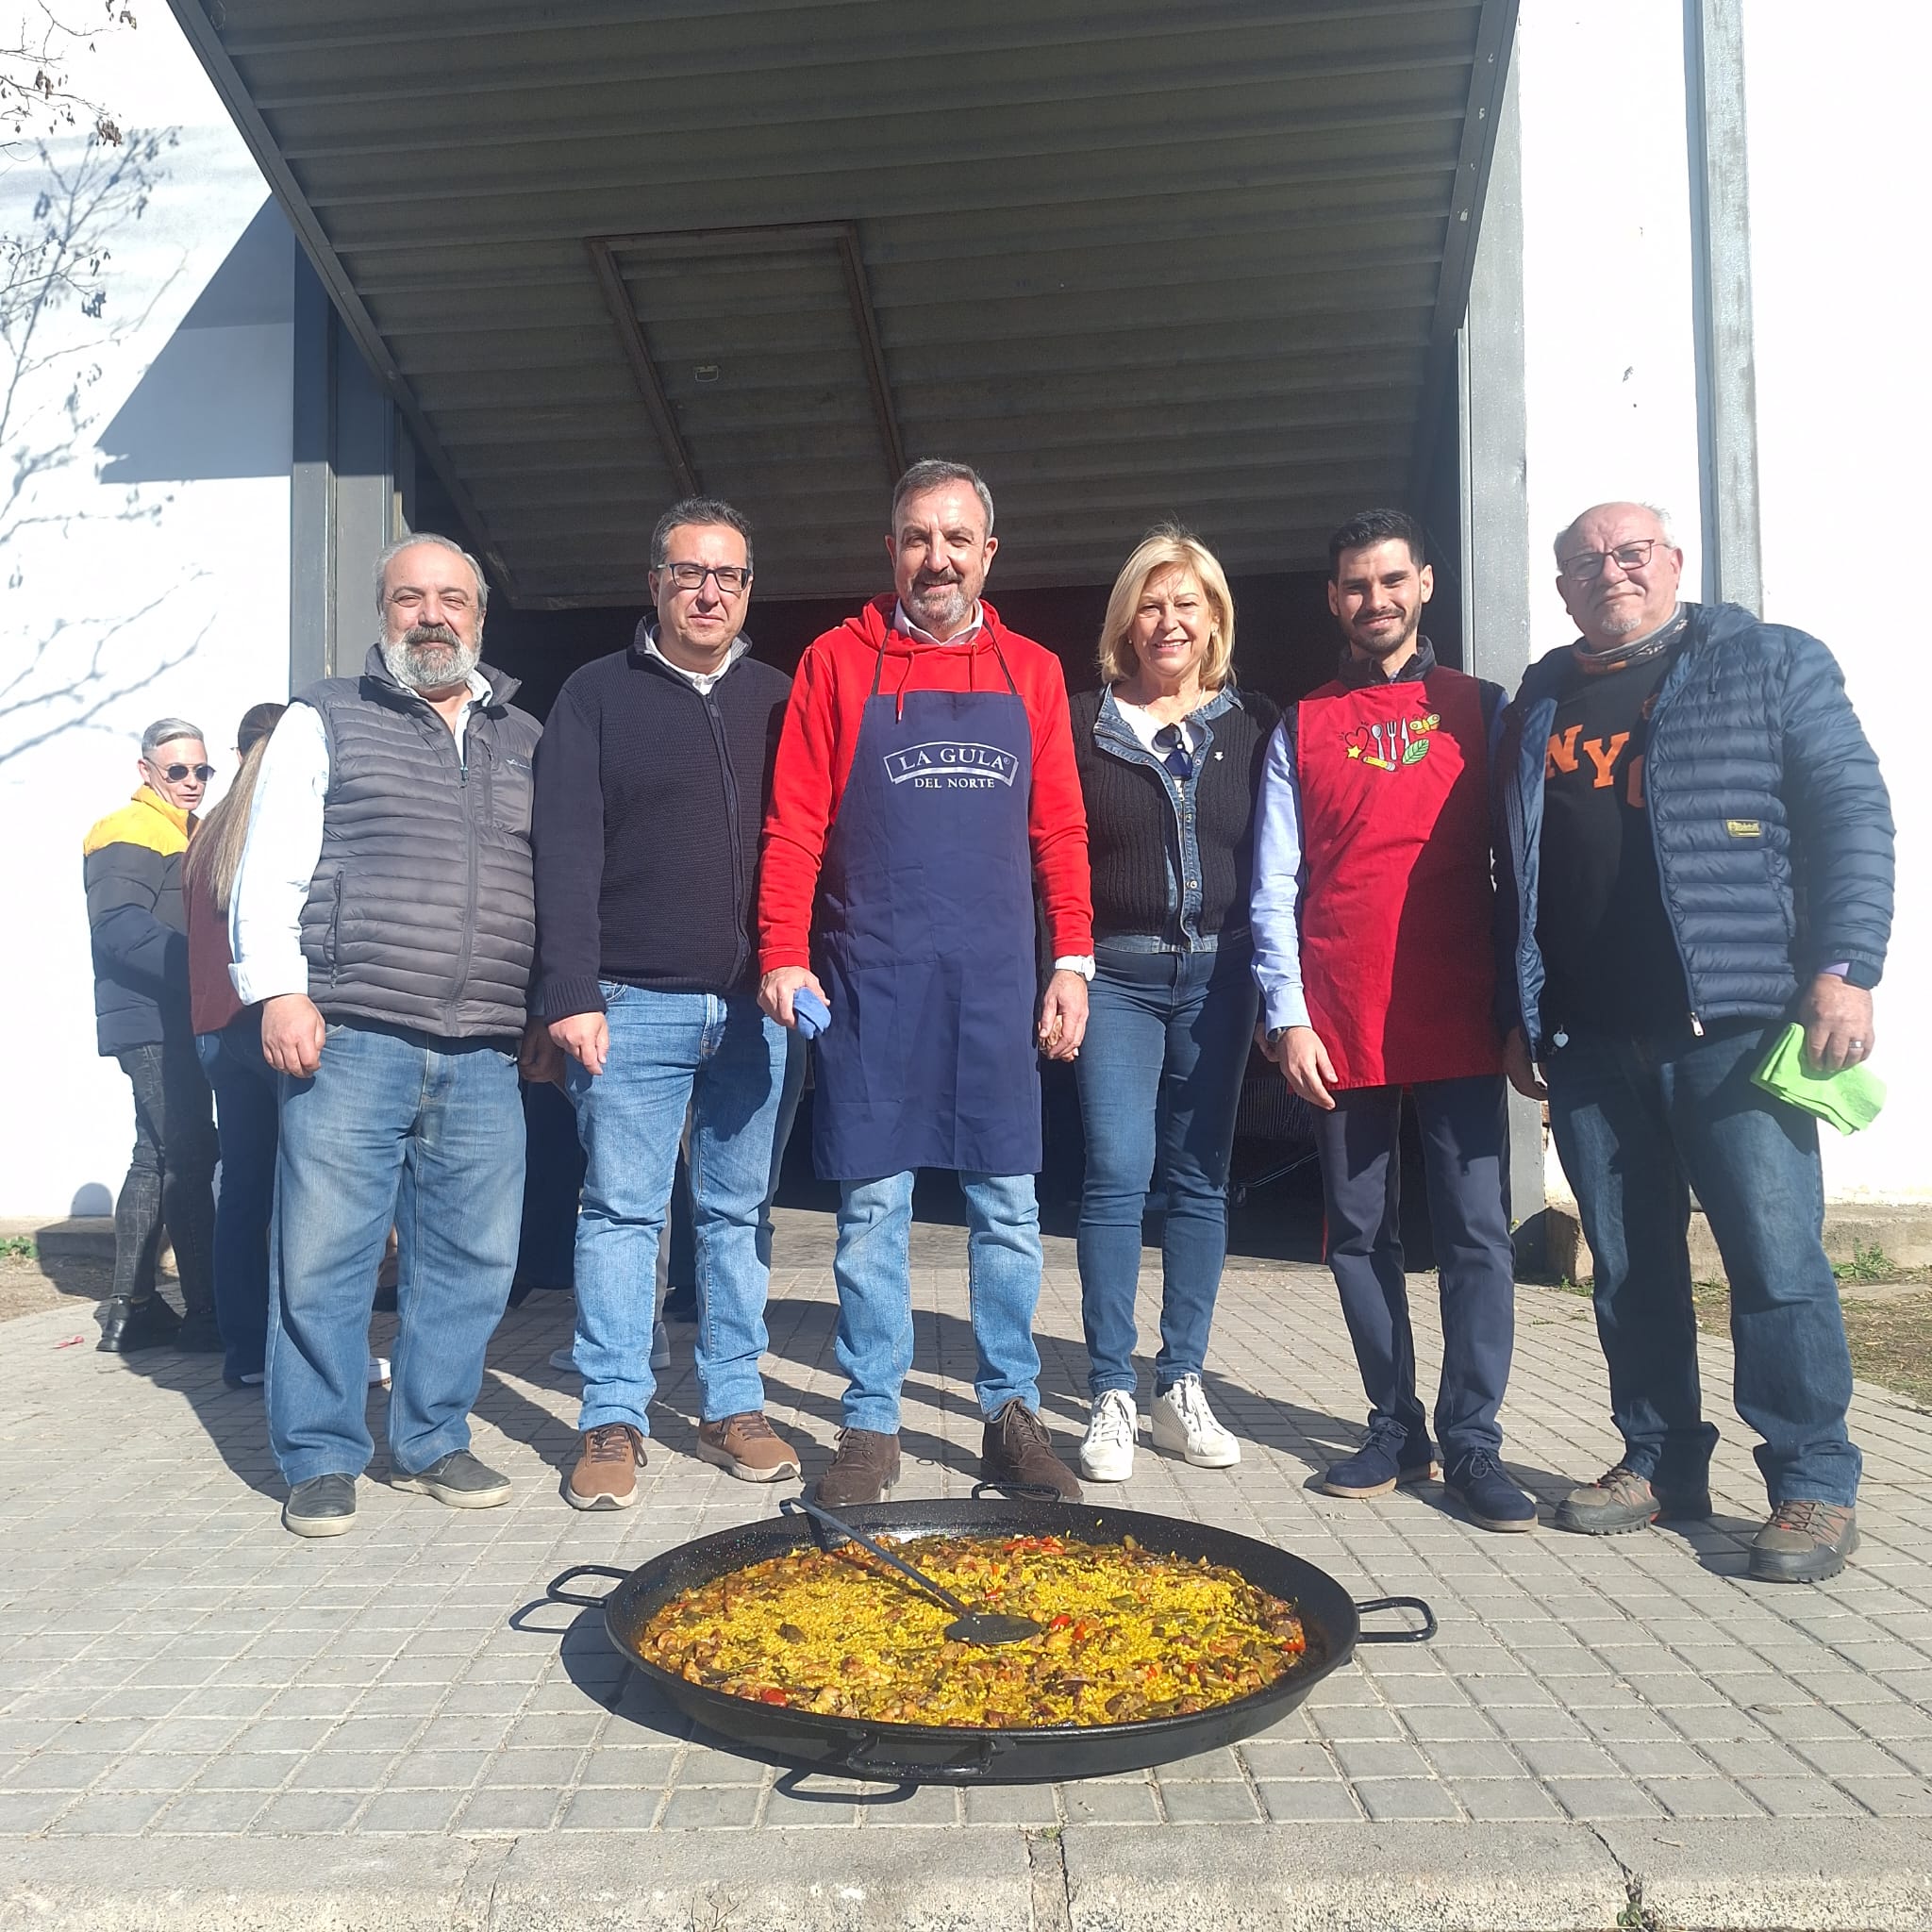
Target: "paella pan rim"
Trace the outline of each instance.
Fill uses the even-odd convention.
[[[1355,1601],[1333,1576],[1276,1545],[1188,1519],[1099,1506],[988,1500],[881,1503],[846,1511],[855,1529],[899,1538],[937,1534],[1072,1536],[1107,1545],[1130,1537],[1149,1551],[1225,1564],[1255,1585],[1294,1604],[1309,1646],[1303,1658],[1264,1690],[1192,1713],[1090,1725],[961,1726],[844,1718],[753,1702],[683,1678],[642,1656],[635,1635],[661,1603],[685,1589],[759,1560],[827,1541],[796,1517],[765,1517],[675,1546],[632,1570],[602,1602],[604,1624],[610,1641],[673,1706],[707,1730],[763,1756],[804,1768],[907,1782],[1054,1781],[1140,1769],[1220,1747],[1254,1734],[1295,1707],[1316,1684],[1350,1660],[1360,1633]]]

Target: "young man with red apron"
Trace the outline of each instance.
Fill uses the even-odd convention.
[[[913,1356],[909,1238],[915,1171],[931,1166],[958,1173],[967,1210],[970,1297],[986,1479],[1047,1485],[1073,1500],[1080,1492],[1040,1422],[1033,1322],[1042,1267],[1034,1181],[1041,1158],[1038,1052],[1071,1060],[1084,1030],[1091,943],[1086,828],[1060,667],[1050,652],[1007,629],[978,594],[997,543],[986,486],[963,465],[916,464],[896,489],[890,540],[896,589],[810,645],[797,674],[776,758],[760,872],[761,1000],[782,1025],[795,1025],[794,994],[808,988],[830,1011],[815,1056],[814,1155],[820,1175],[841,1184],[834,1273],[841,1301],[836,1356],[848,1379],[838,1450],[816,1492],[829,1507],[878,1500],[899,1476],[900,1391]],[[1041,1001],[1038,991],[1033,887],[1039,881],[1057,968]]]
[[[1513,1350],[1513,1252],[1507,1209],[1507,1105],[1493,1010],[1492,893],[1488,787],[1490,751],[1506,699],[1501,689],[1438,664],[1418,622],[1434,586],[1418,526],[1403,513],[1377,509],[1354,518],[1331,538],[1329,600],[1347,641],[1340,675],[1289,710],[1271,745],[1258,802],[1252,919],[1269,1045],[1291,1087],[1315,1108],[1331,1264],[1371,1407],[1367,1442],[1325,1473],[1327,1494],[1366,1498],[1435,1474],[1435,1450],[1418,1396],[1399,1225],[1399,1132],[1403,1089],[1411,1091],[1420,1124],[1441,1297],[1443,1361],[1434,1417],[1450,1494],[1486,1529],[1533,1531],[1536,1506],[1501,1469],[1498,1417]]]

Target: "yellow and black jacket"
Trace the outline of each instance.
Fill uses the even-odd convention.
[[[127,804],[96,823],[83,840],[84,877],[94,968],[98,1050],[104,1057],[189,1035],[188,955],[181,873],[192,820],[143,784]]]

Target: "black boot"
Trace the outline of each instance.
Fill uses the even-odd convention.
[[[185,1353],[223,1353],[226,1347],[220,1333],[213,1307],[190,1307],[173,1338],[173,1344],[176,1350]]]
[[[126,1354],[165,1346],[175,1341],[182,1321],[158,1293],[140,1301],[114,1298],[101,1305],[102,1335],[97,1346],[98,1352]]]

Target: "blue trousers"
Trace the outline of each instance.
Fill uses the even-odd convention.
[[[1845,1428],[1853,1379],[1837,1284],[1822,1244],[1824,1193],[1815,1119],[1757,1090],[1750,1078],[1774,1030],[1751,1023],[1651,1039],[1574,1031],[1546,1059],[1552,1129],[1595,1265],[1593,1302],[1625,1464],[1668,1488],[1701,1489],[1719,1432],[1703,1419],[1687,1236],[1692,1190],[1707,1215],[1730,1283],[1735,1400],[1740,1415],[1763,1440],[1755,1452],[1772,1504],[1807,1499],[1845,1506],[1855,1503],[1862,1461]]]
[[[1135,1308],[1145,1208],[1152,1190],[1163,1209],[1161,1347],[1154,1367],[1157,1395],[1186,1374],[1201,1374],[1225,1256],[1228,1170],[1241,1078],[1250,1049],[1258,997],[1247,944],[1191,954],[1127,950],[1103,944],[1097,949],[1087,1031],[1075,1067],[1087,1151],[1077,1244],[1091,1395],[1137,1389]]]
[[[221,1188],[214,1213],[213,1290],[217,1321],[225,1350],[225,1377],[231,1382],[264,1372],[269,1317],[269,1251],[278,1137],[278,1075],[262,1056],[258,1008],[243,1011],[224,1030],[196,1036],[197,1054],[215,1098],[221,1161]]]
[[[282,1076],[266,1387],[270,1443],[290,1486],[327,1474],[360,1474],[374,1449],[365,1421],[368,1328],[378,1266],[391,1222],[398,1230],[398,1314],[387,1433],[394,1469],[410,1475],[470,1445],[468,1416],[481,1385],[487,1345],[506,1305],[514,1268],[525,1164],[525,1135],[514,1051],[493,1042],[451,1041],[405,1029],[331,1023],[314,1077]]]
[[[1438,1440],[1449,1463],[1478,1448],[1495,1454],[1503,1441],[1498,1417],[1513,1354],[1514,1259],[1507,1208],[1507,1106],[1501,1074],[1419,1083],[1411,1089],[1422,1135],[1428,1205],[1440,1280],[1443,1359],[1434,1415]],[[1399,1228],[1401,1088],[1376,1087],[1338,1091],[1334,1111],[1314,1113],[1327,1221],[1327,1254],[1371,1407],[1371,1432],[1386,1428],[1414,1440],[1424,1433],[1424,1411],[1416,1392],[1414,1350]]]

